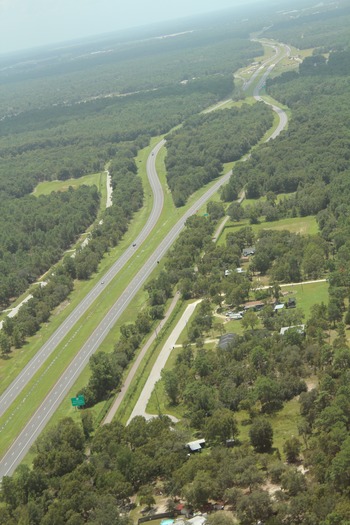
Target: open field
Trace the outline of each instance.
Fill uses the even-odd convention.
[[[273,447],[278,449],[283,459],[283,445],[286,439],[288,439],[292,436],[298,437],[298,425],[301,419],[298,398],[293,398],[293,399],[285,403],[283,408],[275,414],[268,417],[273,427]],[[251,427],[248,414],[244,411],[240,411],[235,414],[238,422],[239,432],[238,438],[242,441],[249,441],[249,431]]]
[[[74,190],[83,185],[87,185],[89,186],[96,185],[99,191],[101,191],[102,179],[106,179],[106,173],[97,173],[95,174],[90,174],[79,178],[75,178],[69,179],[63,181],[57,180],[40,182],[33,191],[33,195],[38,196],[43,195],[47,195],[55,191],[60,192],[67,191],[71,186]]]
[[[218,240],[218,244],[221,245],[225,244],[227,235],[229,233],[234,233],[245,226],[251,226],[252,230],[257,234],[262,230],[287,230],[293,233],[304,235],[314,235],[318,233],[318,226],[315,216],[308,216],[306,217],[300,217],[281,219],[277,221],[267,222],[262,220],[259,224],[251,225],[248,219],[245,219],[239,222],[233,222],[229,221],[225,226]]]

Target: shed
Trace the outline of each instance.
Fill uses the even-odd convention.
[[[222,335],[219,340],[218,346],[219,348],[224,350],[235,343],[239,338],[239,336],[237,334],[233,333],[228,333],[223,335]]]
[[[280,304],[276,304],[274,307],[274,311],[277,312],[282,311],[280,310],[284,309],[285,305],[284,303]]]
[[[196,452],[200,452],[205,446],[206,441],[204,440],[206,439],[200,439],[195,441],[189,442],[186,445],[186,447],[189,448],[190,452],[192,453]]]

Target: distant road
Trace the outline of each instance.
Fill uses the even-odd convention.
[[[0,464],[0,479],[5,475],[11,474],[27,453],[53,414],[67,394],[87,364],[91,355],[97,350],[111,329],[155,268],[159,260],[163,257],[180,233],[188,217],[195,214],[218,189],[227,182],[232,174],[232,170],[221,177],[181,218],[166,236],[130,283],[99,325],[73,359],[50,392],[3,457]],[[133,255],[135,251],[145,240],[156,224],[161,213],[163,205],[163,190],[157,175],[155,164],[156,155],[165,143],[163,139],[155,147],[147,160],[147,172],[154,196],[154,204],[149,218],[143,230],[135,240],[136,248],[130,246],[102,278],[99,284],[94,287],[39,351],[0,397],[0,416],[6,411],[35,374],[77,322]]]
[[[287,56],[290,56],[291,50],[289,46],[284,44],[279,44],[278,46],[270,42],[258,41],[263,45],[269,45],[275,49],[275,56],[268,60],[263,63],[266,65],[273,60],[274,61],[266,70],[262,76],[260,80],[256,86],[253,93],[254,98],[258,101],[262,101],[266,104],[270,106],[276,112],[279,117],[279,123],[275,131],[271,135],[268,140],[272,140],[276,138],[286,127],[288,123],[288,116],[284,110],[265,99],[260,94],[261,89],[265,86],[266,80],[277,64]],[[262,70],[260,67],[258,71]]]

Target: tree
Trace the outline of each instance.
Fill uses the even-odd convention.
[[[11,343],[10,338],[2,329],[0,332],[0,348],[1,356],[4,357],[8,355],[11,351]]]
[[[237,202],[233,202],[229,207],[227,211],[227,213],[230,217],[231,220],[234,221],[238,222],[243,218],[244,214],[244,210],[242,206]]]
[[[256,314],[252,311],[247,311],[244,315],[242,320],[241,323],[244,329],[246,330],[250,327],[253,331],[259,322],[259,319]]]
[[[180,392],[179,380],[177,374],[176,370],[168,370],[162,369],[161,376],[164,384],[164,388],[167,395],[172,405],[177,405],[178,399]]]
[[[94,427],[93,416],[91,411],[89,410],[83,410],[81,413],[81,419],[85,438],[89,438],[89,437],[92,431],[93,433]]]
[[[249,435],[251,443],[256,452],[264,453],[265,452],[269,452],[271,449],[273,441],[273,430],[270,422],[265,418],[259,418],[254,420],[251,427],[249,431]]]
[[[236,420],[233,413],[228,409],[219,409],[214,411],[213,415],[209,417],[206,421],[204,433],[207,440],[213,444],[225,444],[227,439],[233,439],[237,435],[238,431]]]
[[[290,468],[284,472],[281,477],[281,485],[283,489],[287,492],[289,496],[295,496],[299,493],[305,490],[306,486],[305,476],[300,472],[294,468]]]
[[[203,471],[199,471],[195,476],[192,483],[188,484],[183,487],[183,494],[188,503],[192,505],[196,509],[200,508],[207,503],[209,498],[213,497],[215,493],[216,484],[213,478],[209,472]]]
[[[286,440],[283,446],[283,450],[289,463],[294,463],[298,460],[301,448],[301,444],[299,440],[299,439],[294,436],[292,436],[292,437]]]
[[[271,413],[281,409],[283,405],[281,386],[273,379],[264,376],[260,376],[255,383],[255,394],[257,399],[261,404],[261,412],[266,413]]]
[[[335,487],[339,490],[343,492],[347,492],[350,482],[350,438],[347,438],[342,445],[341,449],[336,455],[332,461],[330,472],[330,478]]]
[[[237,515],[239,520],[242,525],[254,525],[260,522],[263,522],[269,518],[272,514],[271,501],[268,493],[261,490],[256,490],[250,494],[242,496],[238,502],[237,509]]]
[[[142,505],[146,505],[147,508],[149,508],[156,503],[155,499],[153,495],[153,490],[151,486],[143,486],[139,488],[138,494],[141,506]]]

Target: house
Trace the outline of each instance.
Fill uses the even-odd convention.
[[[253,246],[245,248],[242,250],[242,254],[244,257],[248,257],[255,254],[255,247]]]
[[[243,306],[245,311],[249,310],[258,311],[262,309],[265,305],[263,302],[259,301],[248,301],[250,302],[246,302]]]
[[[305,333],[305,325],[303,324],[301,325],[295,325],[281,328],[279,334],[283,336],[285,333],[292,329],[293,329],[298,333],[301,335],[304,335]]]
[[[199,452],[201,452],[202,448],[204,448],[206,443],[205,439],[198,439],[200,440],[193,441],[186,444],[186,446],[190,451],[190,453]]]

